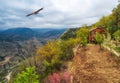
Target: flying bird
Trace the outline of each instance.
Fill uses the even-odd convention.
[[[37,14],[42,10],[44,9],[42,8],[40,9],[39,9],[36,11],[26,15],[26,16],[30,16],[36,14]]]

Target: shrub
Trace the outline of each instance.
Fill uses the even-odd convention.
[[[76,32],[77,36],[78,39],[79,37],[81,41],[79,42],[81,43],[83,47],[87,47],[86,46],[88,42],[88,35],[89,31],[87,27],[82,27],[84,28],[81,28]]]
[[[48,77],[45,83],[70,83],[70,76],[69,72],[64,72],[60,74],[54,73],[49,76]]]
[[[24,70],[26,71],[22,71],[21,73],[18,73],[13,83],[39,83],[38,76],[35,71],[35,67],[29,67]]]
[[[59,56],[61,52],[60,48],[58,47],[59,45],[58,46],[58,41],[53,41],[51,42],[47,42],[47,44],[43,46],[40,47],[37,52],[37,55],[45,57],[44,58],[44,64],[46,68],[46,72],[51,73],[52,73],[52,70],[53,72],[56,68],[58,64],[60,67],[61,61],[59,60]]]
[[[61,41],[60,45],[59,45],[61,50],[61,54],[60,55],[61,59],[66,60],[71,59],[72,58],[74,53],[73,52],[73,48],[78,44],[78,40],[76,39],[68,39],[70,40],[62,41]]]
[[[102,50],[101,43],[102,45],[104,38],[102,37],[104,36],[99,33],[97,33],[95,37],[95,39],[96,43],[100,45],[100,49]]]

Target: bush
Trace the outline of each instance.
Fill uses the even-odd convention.
[[[39,48],[37,52],[37,55],[45,57],[44,58],[44,65],[46,68],[46,72],[51,73],[53,73],[51,72],[57,69],[55,68],[59,67],[56,65],[59,65],[60,68],[61,61],[59,60],[59,56],[61,52],[61,51],[58,44],[60,43],[58,41],[54,41],[52,42],[47,42],[47,44]]]
[[[13,83],[39,83],[38,76],[35,71],[35,67],[29,67],[24,70],[26,71],[22,71],[21,73],[18,73]]]
[[[54,73],[49,76],[48,77],[45,83],[70,83],[70,73],[68,72],[64,72],[60,74]]]
[[[78,39],[79,37],[81,41],[79,42],[81,43],[83,47],[87,47],[86,46],[88,42],[88,37],[89,31],[87,27],[82,27],[84,28],[81,28],[76,32],[77,36]]]
[[[61,52],[60,56],[62,60],[67,60],[72,58],[74,54],[73,52],[73,48],[78,44],[78,40],[76,39],[68,39],[70,40],[62,41],[61,42],[59,46],[60,46]]]

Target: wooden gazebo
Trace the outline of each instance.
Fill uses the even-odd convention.
[[[89,39],[88,37],[89,41],[90,42],[96,41],[95,40],[96,33],[99,33],[105,35],[106,33],[105,29],[98,27],[97,28],[91,29],[89,32]]]

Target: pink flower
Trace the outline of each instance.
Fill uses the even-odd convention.
[[[70,81],[70,76],[69,72],[64,72],[63,75],[63,77],[66,82],[67,83],[71,82]]]
[[[54,73],[48,77],[50,83],[60,83],[60,76],[58,74]]]

